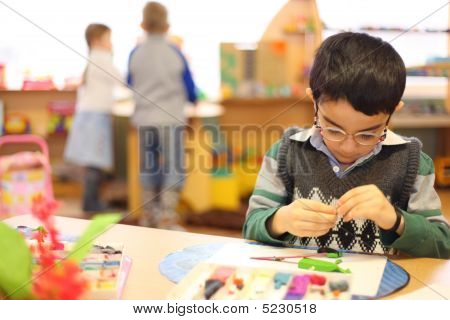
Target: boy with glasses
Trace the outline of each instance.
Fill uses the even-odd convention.
[[[402,108],[401,98],[405,89],[406,71],[402,59],[389,43],[365,34],[347,32],[335,35],[326,39],[317,52],[310,76],[310,86],[307,90],[308,97],[315,103],[315,124],[311,129],[289,128],[281,140],[274,144],[265,156],[250,202],[243,231],[245,238],[278,245],[323,247],[369,253],[396,253],[400,251],[410,255],[445,258],[450,258],[450,233],[449,224],[442,215],[440,200],[434,188],[434,163],[421,149],[421,142],[414,138],[400,137],[387,128],[392,113]]]

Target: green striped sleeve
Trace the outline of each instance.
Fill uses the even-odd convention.
[[[425,153],[422,151],[421,150],[419,164],[418,175],[422,176],[426,176],[435,173],[433,160]]]
[[[287,193],[284,184],[278,176],[278,167],[277,158],[280,145],[279,141],[268,150],[262,164],[257,178],[254,190],[249,200],[249,205],[243,230],[243,238],[255,240],[276,245],[280,245],[284,242],[284,238],[289,235],[283,235],[278,239],[272,238],[267,228],[267,223],[280,207],[287,204]]]
[[[418,174],[414,183],[413,190],[409,198],[407,211],[410,213],[415,213],[427,217],[433,217],[442,215],[441,210],[441,202],[437,193],[434,187],[435,178],[433,161],[429,156],[422,152],[421,151]]]
[[[286,196],[281,196],[262,189],[255,189],[253,192],[252,196],[261,196],[266,198],[272,201],[282,204],[286,202],[287,198]]]
[[[399,237],[396,235],[388,240],[386,244],[401,251],[416,257],[425,257],[450,258],[450,229],[448,224],[441,211],[441,202],[437,193],[434,187],[435,173],[433,160],[423,152],[421,152],[418,174],[411,194],[408,203],[408,207],[406,211],[402,210],[405,226],[403,234]],[[387,241],[387,234],[383,237]]]
[[[275,160],[277,160],[279,149],[281,144],[281,140],[279,140],[271,146],[271,148],[267,151],[266,156],[271,158]]]
[[[395,248],[403,252],[416,257],[429,257],[445,259],[450,259],[450,230],[447,224],[435,221],[430,221],[422,215],[409,213],[405,211],[402,211],[405,223],[404,231],[402,235],[392,242],[391,247]]]
[[[274,238],[269,234],[267,226],[268,220],[275,214],[279,207],[273,207],[275,208],[261,209],[257,209],[250,212],[247,215],[243,230],[243,237],[246,239],[254,240],[274,245],[282,245],[286,242],[292,239],[292,235],[288,233],[283,234],[278,238]]]

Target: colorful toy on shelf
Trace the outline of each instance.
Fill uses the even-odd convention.
[[[69,131],[71,127],[75,110],[75,101],[53,101],[49,103],[48,108],[50,116],[48,127],[48,133],[64,133]]]
[[[405,103],[404,107],[400,110],[399,115],[447,115],[448,113],[445,106],[445,99],[410,99],[406,98],[404,101]]]
[[[426,59],[426,63],[428,64],[439,63],[450,63],[450,57],[440,57],[436,56],[438,57],[430,57]]]
[[[38,196],[43,196],[53,200],[53,191],[51,177],[51,169],[49,159],[48,147],[46,141],[40,137],[32,135],[7,135],[0,138],[0,147],[9,144],[34,144],[39,146],[41,152],[20,152],[12,155],[2,156],[0,158],[0,219],[15,215],[27,214],[31,213],[31,205],[34,198]]]
[[[415,66],[407,68],[407,75],[410,76],[439,77],[450,77],[450,57],[442,57],[438,58],[434,57],[427,60],[427,63],[421,66]]]
[[[211,177],[211,205],[214,209],[218,209],[232,211],[238,211],[240,206],[240,199],[247,197],[252,193],[260,167],[261,159],[258,158],[253,148],[248,148],[243,152],[236,149],[233,157],[230,153],[227,147],[223,145],[223,150],[214,153],[213,161],[214,167]]]
[[[448,29],[444,29],[426,28],[422,29],[416,28],[410,28],[406,29],[402,27],[388,26],[376,26],[368,25],[366,26],[362,26],[358,28],[355,32],[382,32],[411,33],[446,33],[450,32],[450,30]]]
[[[3,130],[3,134],[7,135],[22,134],[26,134],[31,132],[31,127],[30,123],[29,118],[22,114],[18,113],[9,113],[11,114],[7,114],[5,118],[5,122]]]
[[[410,76],[435,77],[449,77],[450,74],[449,69],[441,68],[430,66],[425,66],[422,68],[408,68],[407,71],[407,75]]]
[[[54,90],[57,88],[54,84],[51,76],[48,76],[44,77],[40,77],[36,79],[27,78],[23,80],[22,89],[23,90],[44,90],[42,91],[50,90]]]
[[[283,26],[283,29],[286,34],[296,34],[313,33],[315,30],[315,28],[313,20],[305,17],[304,15],[299,15],[291,17],[290,21]]]
[[[240,81],[242,77],[239,66],[242,62],[240,60],[240,55],[237,54],[237,50],[233,44],[222,44],[220,48],[221,58],[221,92],[224,99],[232,98],[236,94],[238,87],[238,81]]]
[[[304,72],[310,68],[307,65],[309,60],[305,60],[298,52],[305,51],[304,44],[297,40],[293,40],[277,39],[278,40],[264,41],[258,43],[245,45],[229,43],[221,43],[221,91],[223,99],[238,98],[272,98],[296,96],[303,94],[303,90],[293,90],[293,86],[305,87],[305,81],[310,73]]]

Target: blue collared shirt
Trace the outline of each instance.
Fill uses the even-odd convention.
[[[409,143],[409,141],[405,140],[400,136],[389,130],[387,132],[386,139],[382,142],[376,145],[372,150],[372,151],[358,159],[354,163],[348,167],[344,169],[328,148],[325,143],[319,129],[313,127],[311,128],[300,132],[291,136],[290,139],[303,142],[307,141],[309,139],[312,146],[319,151],[323,152],[328,158],[329,162],[337,176],[337,177],[342,178],[350,172],[356,167],[367,161],[376,155],[381,151],[383,145],[397,145],[402,144]]]

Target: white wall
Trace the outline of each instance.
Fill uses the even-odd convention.
[[[217,96],[219,85],[219,43],[224,41],[241,42],[253,42],[258,40],[272,17],[284,4],[286,0],[267,0],[261,1],[229,0],[225,1],[207,0],[170,0],[161,2],[168,6],[171,23],[171,33],[184,38],[185,50],[191,62],[195,78],[199,86],[211,96]],[[102,22],[112,27],[116,65],[125,73],[129,53],[142,33],[139,27],[142,8],[146,1],[93,0],[89,1],[45,0],[5,0],[6,4],[84,56],[87,50],[84,41],[84,29],[90,22]],[[35,75],[53,74],[57,83],[62,83],[64,77],[78,75],[82,72],[85,63],[84,59],[0,3],[0,20],[3,27],[0,38],[0,62],[4,61],[8,63],[8,78],[10,85],[20,87],[22,71],[29,68]]]
[[[183,38],[186,52],[190,59],[195,78],[199,86],[212,97],[217,97],[219,86],[219,42],[253,42],[258,40],[274,14],[282,7],[287,0],[167,0],[162,1],[169,9],[172,28],[171,32]],[[4,3],[55,37],[74,50],[85,56],[87,50],[84,41],[84,29],[90,22],[100,22],[109,25],[113,31],[113,43],[115,47],[115,61],[121,70],[125,72],[129,52],[133,48],[137,38],[142,34],[139,26],[142,8],[146,0],[82,0],[78,1],[58,0],[3,0]],[[20,87],[24,70],[29,69],[35,75],[53,74],[58,85],[65,77],[78,75],[82,72],[85,62],[83,58],[11,10],[0,3],[0,62],[8,62],[8,80],[10,86]],[[442,0],[410,1],[377,0],[372,1],[328,0],[318,0],[319,10],[322,19],[327,25],[337,28],[354,28],[369,24],[377,25],[409,27],[446,2]],[[423,63],[428,56],[447,55],[447,34],[415,34],[402,36],[392,42],[408,65]],[[420,24],[417,28],[447,28],[448,9],[445,8]],[[397,33],[380,34],[386,41],[394,38]]]

